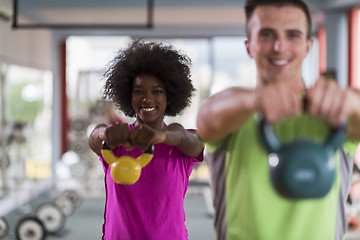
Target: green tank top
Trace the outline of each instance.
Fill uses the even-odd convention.
[[[219,194],[224,196],[216,198],[215,206],[223,205],[223,225],[226,229],[217,237],[229,240],[282,240],[334,240],[338,198],[340,185],[339,158],[337,157],[336,164],[337,168],[335,182],[329,193],[321,199],[299,200],[292,200],[281,198],[271,185],[267,158],[268,154],[260,142],[258,131],[257,115],[253,115],[243,127],[223,140],[206,144],[206,149],[210,154],[216,152],[225,142],[224,155],[225,160],[223,176],[214,176],[224,180],[224,189],[220,192],[221,187],[215,188],[215,195]],[[281,141],[286,142],[298,138],[307,138],[321,143],[327,136],[330,129],[326,124],[305,114],[282,123],[276,124],[274,128],[277,135]],[[219,180],[213,179],[213,186]],[[216,217],[221,219],[221,215]]]

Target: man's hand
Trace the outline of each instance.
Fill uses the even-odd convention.
[[[260,88],[258,88],[257,93],[258,108],[263,115],[266,120],[270,123],[274,123],[278,122],[283,121],[292,117],[296,116],[302,112],[302,106],[301,91],[294,90],[288,82],[279,82],[277,83],[269,84]]]
[[[313,87],[307,90],[308,108],[309,114],[322,120],[328,123],[332,126],[336,127],[337,126],[348,118],[351,102],[351,95],[349,91],[341,88],[336,82],[331,80],[327,80],[321,76],[317,80]]]
[[[339,126],[342,122],[347,121],[347,130],[349,139],[356,140],[360,140],[360,91],[350,88],[343,89],[334,81],[326,81],[323,77],[319,77],[313,88],[307,90],[307,95],[309,103],[309,112],[311,115],[321,119],[335,127]]]

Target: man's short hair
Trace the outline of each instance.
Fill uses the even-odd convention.
[[[285,6],[292,6],[300,8],[305,14],[306,15],[307,23],[307,38],[310,38],[311,34],[311,30],[312,24],[310,11],[307,5],[304,1],[300,0],[246,0],[245,10],[246,20],[246,34],[249,39],[250,35],[250,32],[248,28],[248,23],[253,14],[254,10],[255,12],[256,7],[261,6],[267,5],[280,7]]]

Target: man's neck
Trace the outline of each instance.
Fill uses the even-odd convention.
[[[293,89],[297,92],[301,92],[305,91],[306,87],[306,86],[302,77],[300,76],[299,78],[290,80],[286,83],[290,85],[288,86]],[[266,81],[261,79],[257,79],[257,87],[263,87],[267,85],[275,83],[274,81]],[[288,81],[286,80],[280,80],[276,82],[284,81]]]

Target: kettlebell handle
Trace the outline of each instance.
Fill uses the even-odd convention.
[[[263,144],[268,151],[269,152],[276,152],[281,148],[282,144],[277,137],[274,131],[273,126],[266,121],[262,114],[259,114],[260,120],[259,129],[260,127],[260,137]],[[303,103],[302,105],[303,107],[303,112],[306,112],[308,107],[308,101],[305,95],[302,99]]]
[[[151,144],[148,149],[148,150],[143,153],[153,154],[154,150],[154,148],[153,144]],[[105,140],[103,140],[102,143],[102,149],[105,150],[111,150],[107,144]]]
[[[262,115],[260,114],[259,128],[260,138],[264,146],[268,152],[278,152],[282,146],[281,142],[276,135],[272,124],[268,123]],[[342,122],[338,127],[332,128],[331,129],[328,138],[325,140],[324,145],[333,149],[334,151],[341,147],[342,143],[345,141],[346,137],[346,122]]]

